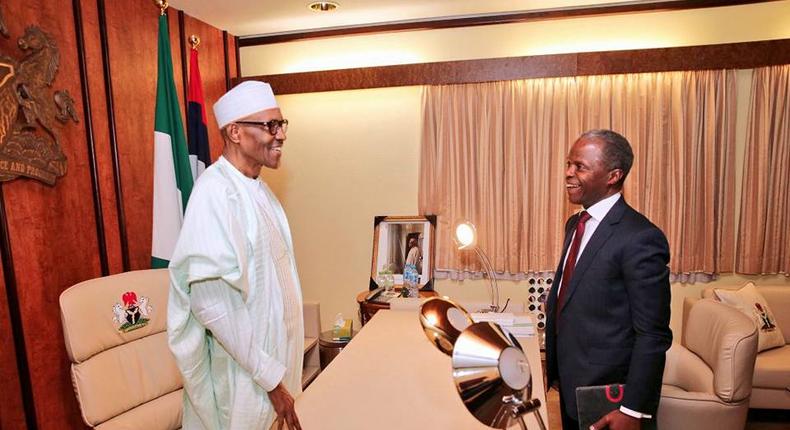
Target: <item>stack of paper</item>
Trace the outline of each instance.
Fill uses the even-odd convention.
[[[485,321],[497,323],[501,326],[511,326],[514,322],[514,313],[505,313],[487,312],[485,313],[472,313],[471,317],[474,322],[481,322]]]
[[[503,327],[513,335],[519,337],[531,336],[536,333],[535,329],[535,325],[533,319],[529,316],[518,316],[514,318],[514,325]]]
[[[493,322],[499,325],[504,329],[517,337],[522,337],[534,335],[536,332],[535,325],[532,317],[525,315],[521,315],[517,316],[512,313],[472,313],[471,316],[474,322],[480,322],[482,321]]]

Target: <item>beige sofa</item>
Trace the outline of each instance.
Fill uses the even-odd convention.
[[[752,392],[749,404],[751,408],[780,409],[790,409],[790,344],[786,343],[790,341],[790,286],[758,286],[758,290],[766,300],[775,317],[777,326],[781,329],[785,338],[786,344],[781,347],[762,351],[757,354],[752,385]],[[713,288],[709,288],[702,291],[702,298],[715,298]],[[728,289],[737,289],[736,286]]]
[[[690,307],[688,317],[683,329],[683,343],[674,343],[667,353],[658,416],[659,430],[688,429],[739,430],[744,428],[749,407],[749,398],[751,391],[751,380],[757,349],[757,330],[752,320],[736,309],[712,300],[699,300]]]
[[[63,292],[60,297],[61,316],[66,347],[71,364],[72,381],[85,423],[94,428],[109,430],[170,430],[180,428],[183,393],[180,374],[167,344],[166,322],[169,279],[167,269],[133,271],[89,280],[73,286]],[[306,302],[304,306],[305,332],[305,353],[303,385],[309,384],[319,371],[317,339],[320,333],[320,311],[318,303]]]

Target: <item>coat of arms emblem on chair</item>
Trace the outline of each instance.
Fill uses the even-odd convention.
[[[153,308],[149,303],[149,298],[144,296],[137,297],[136,292],[130,291],[123,294],[121,303],[115,303],[112,309],[113,315],[113,320],[118,326],[118,331],[124,333],[144,327],[148,324]]]

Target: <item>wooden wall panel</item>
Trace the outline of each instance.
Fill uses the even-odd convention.
[[[113,168],[113,157],[110,139],[107,105],[99,25],[99,14],[96,0],[80,0],[81,6],[88,76],[88,84],[90,95],[94,143],[99,179],[99,183],[109,270],[110,274],[123,272],[121,249],[121,242]],[[82,112],[83,119],[86,114]]]
[[[131,270],[150,268],[152,215],[153,145],[157,66],[158,11],[149,0],[130,0],[126,1],[108,1],[106,5],[110,59],[114,96],[118,150],[119,155],[130,259]],[[181,102],[183,102],[180,56],[179,52],[177,11],[169,10],[169,22],[174,73],[176,88]]]
[[[201,43],[198,48],[199,54],[199,65],[203,86],[204,100],[207,117],[207,126],[209,139],[211,159],[215,160],[221,155],[223,144],[213,112],[213,104],[226,92],[223,38],[223,32],[186,14],[185,17],[185,37],[188,50],[189,48],[188,38],[193,34],[198,35],[201,39]]]
[[[180,28],[178,18],[178,9],[172,8],[168,8],[169,33],[171,42],[171,53],[173,64],[174,80],[177,94],[179,98],[179,105],[181,112],[182,121],[186,119],[185,102],[186,95],[181,90],[184,86],[182,68],[188,66],[188,57],[182,60],[180,51],[181,47],[180,32]],[[144,4],[148,4],[151,2],[144,0],[133,0]],[[186,128],[183,130],[186,132]],[[155,90],[154,95],[155,98]]]
[[[7,0],[0,3],[12,38],[0,38],[0,52],[21,60],[22,54],[15,44],[28,25],[37,25],[55,37],[60,51],[60,69],[51,91],[66,89],[72,96],[81,120],[79,124],[57,125],[63,150],[68,159],[68,172],[53,188],[29,179],[20,179],[3,184],[2,202],[5,208],[12,267],[0,267],[0,380],[4,381],[0,395],[0,429],[27,429],[24,411],[26,386],[30,388],[35,416],[31,425],[43,429],[85,429],[71,383],[57,300],[63,290],[81,281],[101,276],[100,258],[102,249],[97,232],[89,141],[93,143],[109,273],[123,271],[121,229],[126,227],[131,270],[150,267],[151,212],[153,165],[153,129],[157,72],[157,31],[159,11],[150,0],[104,0],[105,14],[100,13],[98,0],[78,0],[83,35],[90,117],[86,117],[73,1]],[[222,32],[189,17],[189,28],[202,36],[201,63],[206,101],[209,106],[225,91],[225,69]],[[183,119],[184,109],[180,28],[176,10],[170,10],[168,16],[175,82]],[[31,370],[18,374],[13,333],[15,329],[10,320],[9,309],[19,310],[26,349],[20,353]],[[100,24],[105,18],[115,120],[115,129],[108,118],[107,96]],[[115,130],[123,197],[124,225],[116,207],[119,197],[115,189],[111,130]],[[18,298],[9,303],[2,270],[13,270]],[[212,155],[218,156],[221,147],[212,112],[208,110]]]
[[[7,430],[20,430],[25,428],[25,422],[19,377],[17,369],[16,352],[14,345],[12,330],[8,312],[2,311],[0,315],[0,378],[3,382],[3,387],[0,391],[0,429]],[[0,310],[8,309],[7,295],[2,264],[0,267]]]
[[[58,308],[58,297],[63,290],[77,282],[100,275],[97,242],[88,159],[85,148],[85,131],[83,125],[71,123],[65,126],[55,125],[60,131],[61,147],[68,160],[68,173],[53,187],[28,179],[18,179],[3,186],[4,198],[14,267],[4,269],[15,271],[30,377],[36,408],[36,420],[40,429],[80,428],[81,419],[71,385]],[[51,89],[65,89],[73,96],[76,106],[82,106],[82,102],[73,17],[69,3],[39,1],[11,0],[4,3],[5,10],[14,12],[6,19],[14,44],[27,25],[37,25],[56,38],[60,53],[60,68]],[[3,52],[10,52],[18,58],[19,52],[3,40]]]
[[[419,85],[448,85],[523,79],[629,73],[640,73],[693,70],[727,69],[731,68],[744,69],[790,63],[790,39],[771,40],[710,45],[611,51],[605,51],[449,61],[354,68],[243,77],[233,81],[258,80],[270,83],[277,95],[289,94]]]
[[[230,77],[231,81],[239,77],[239,71],[238,69],[239,65],[237,41],[236,37],[228,34],[229,63]]]

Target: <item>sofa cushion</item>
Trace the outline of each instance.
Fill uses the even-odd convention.
[[[776,319],[767,302],[760,292],[757,290],[752,282],[748,282],[745,286],[738,290],[733,291],[729,290],[719,289],[714,290],[715,294],[719,300],[738,309],[750,318],[754,320],[758,329],[758,352],[785,345],[785,340],[781,330],[776,323]]]
[[[757,355],[753,379],[753,387],[784,389],[790,387],[790,344],[785,346],[766,351]]]
[[[758,290],[768,302],[774,312],[777,321],[777,325],[782,331],[786,335],[785,339],[786,343],[790,340],[790,315],[790,284],[785,285],[773,285],[759,286]]]

